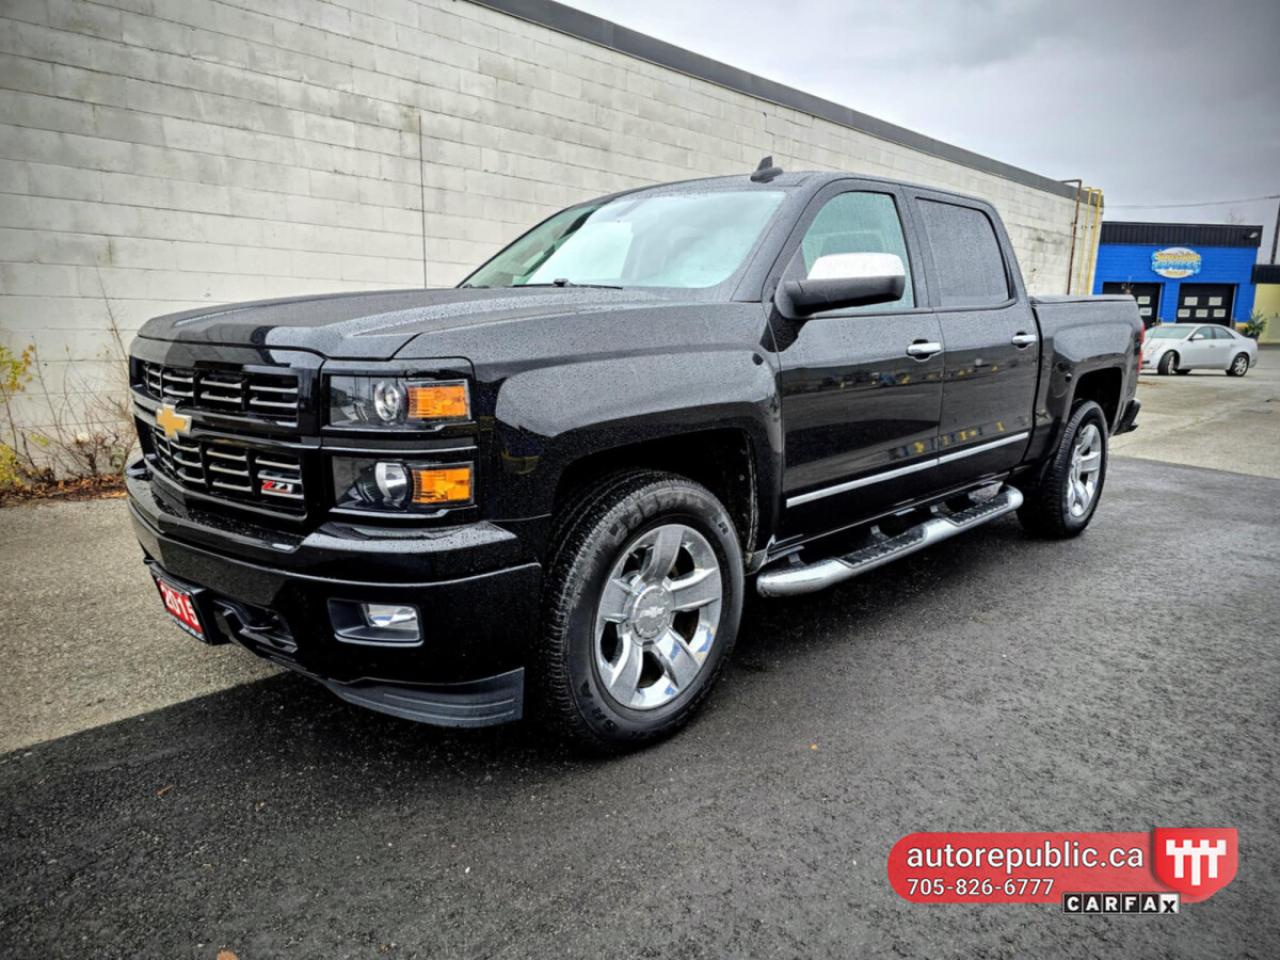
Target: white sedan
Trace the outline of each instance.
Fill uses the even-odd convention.
[[[1243,377],[1257,361],[1257,342],[1223,325],[1174,323],[1156,326],[1147,331],[1142,353],[1142,370],[1156,370],[1160,375],[1187,374],[1194,369],[1225,370],[1229,376]]]

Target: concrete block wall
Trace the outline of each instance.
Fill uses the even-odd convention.
[[[991,199],[1005,217],[1032,290],[1065,290],[1072,200],[759,99],[464,0],[6,0],[0,5],[0,342],[13,349],[35,343],[47,391],[30,390],[17,409],[23,426],[39,429],[75,413],[119,381],[117,328],[125,342],[149,315],[206,304],[313,292],[453,284],[510,238],[562,206],[593,195],[651,182],[750,170],[766,152],[787,168],[847,169],[957,189]]]

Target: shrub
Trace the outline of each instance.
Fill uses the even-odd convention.
[[[1268,322],[1268,318],[1264,317],[1259,310],[1254,310],[1249,319],[1244,325],[1243,333],[1247,336],[1256,340],[1260,339],[1264,332]]]

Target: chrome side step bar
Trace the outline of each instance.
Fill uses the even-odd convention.
[[[1017,488],[1005,486],[993,497],[951,514],[935,516],[896,536],[883,539],[844,556],[762,572],[757,576],[757,591],[765,597],[793,596],[817,591],[868,572],[893,561],[1018,509],[1023,504],[1023,495]]]

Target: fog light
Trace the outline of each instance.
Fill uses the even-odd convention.
[[[418,610],[412,605],[385,603],[370,603],[342,600],[330,600],[328,604],[330,618],[338,640],[354,643],[377,645],[415,645],[422,642]]]
[[[375,467],[375,479],[378,490],[388,505],[395,506],[401,505],[404,501],[409,489],[409,480],[407,472],[404,466],[398,463],[378,462]]]
[[[409,630],[417,635],[417,612],[414,607],[398,605],[366,603],[362,605],[367,622],[370,626],[386,629],[396,629]]]

